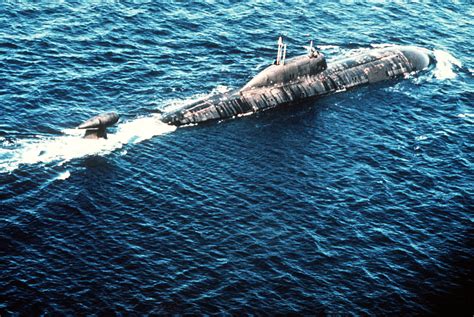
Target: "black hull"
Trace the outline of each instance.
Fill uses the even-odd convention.
[[[162,121],[175,126],[194,124],[216,120],[222,120],[271,109],[278,106],[298,103],[355,87],[379,82],[387,80],[399,78],[411,73],[420,71],[428,67],[430,60],[429,55],[420,49],[409,47],[397,47],[393,48],[372,50],[365,54],[335,61],[328,65],[327,69],[313,76],[303,76],[287,83],[276,84],[271,86],[259,87],[237,90],[227,93],[216,95],[204,100],[200,100],[168,113],[163,114]]]

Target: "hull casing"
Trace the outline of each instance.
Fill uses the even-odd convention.
[[[279,106],[298,103],[355,87],[398,78],[427,68],[430,63],[430,57],[424,50],[413,47],[392,47],[394,48],[375,49],[363,54],[334,61],[328,64],[326,69],[316,74],[303,75],[295,74],[291,80],[283,82],[279,82],[272,85],[252,87],[247,84],[244,88],[226,93],[215,95],[203,100],[200,100],[168,113],[164,113],[162,119],[166,123],[178,126],[232,118],[238,116],[268,110]]]

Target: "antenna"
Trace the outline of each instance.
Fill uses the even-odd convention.
[[[282,65],[286,64],[285,63],[286,55],[287,45],[285,42],[283,49],[283,54]]]
[[[282,51],[283,43],[281,35],[278,40],[278,52],[277,54],[276,65],[279,65],[281,60],[282,55]]]
[[[317,57],[318,55],[318,51],[314,48],[313,44],[313,40],[311,40],[309,46],[305,46],[303,47],[307,49],[308,58],[309,57]]]

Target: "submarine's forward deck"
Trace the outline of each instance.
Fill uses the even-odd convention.
[[[165,122],[176,126],[199,123],[214,120],[222,120],[245,114],[267,110],[282,105],[300,102],[355,87],[401,77],[406,74],[423,70],[430,64],[430,58],[423,50],[412,47],[395,47],[393,48],[372,50],[367,53],[334,61],[328,65],[327,69],[315,75],[307,76],[295,76],[294,80],[261,87],[247,87],[227,93],[213,96],[205,100],[201,100],[169,113],[165,113],[161,119]]]

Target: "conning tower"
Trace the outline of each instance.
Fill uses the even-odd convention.
[[[241,91],[257,88],[284,84],[298,81],[308,76],[313,76],[327,69],[327,64],[324,55],[316,50],[313,45],[313,41],[310,42],[310,46],[306,47],[308,54],[290,59],[286,61],[286,52],[287,44],[283,44],[282,37],[279,37],[277,58],[273,65],[269,66],[258,74],[243,87]]]

